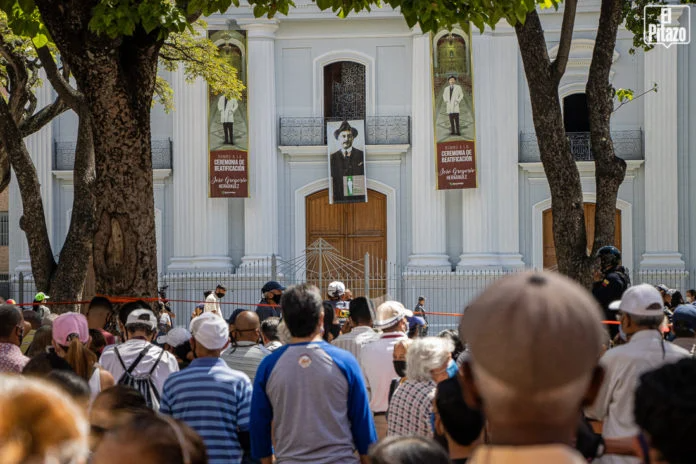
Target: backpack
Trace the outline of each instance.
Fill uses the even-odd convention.
[[[153,346],[149,343],[139,354],[130,367],[126,367],[116,346],[114,349],[116,355],[124,371],[122,375],[118,380],[118,384],[130,386],[140,392],[145,399],[147,406],[155,410],[159,410],[160,404],[160,395],[152,379],[152,375],[159,363],[165,351],[162,349],[154,365],[148,373],[144,375],[134,376],[133,371],[150,349]]]

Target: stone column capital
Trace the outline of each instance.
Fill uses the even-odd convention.
[[[248,20],[239,20],[238,23],[243,30],[247,31],[247,38],[251,40],[256,39],[266,39],[275,40],[275,34],[279,26],[279,21],[275,19],[250,19]]]

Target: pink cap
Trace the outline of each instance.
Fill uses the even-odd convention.
[[[87,343],[89,340],[89,332],[87,320],[84,315],[77,313],[65,313],[57,317],[53,323],[53,340],[58,344],[62,346],[68,346],[73,335],[78,337],[82,343]]]

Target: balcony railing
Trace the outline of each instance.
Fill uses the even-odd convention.
[[[152,155],[153,169],[172,169],[172,154],[173,150],[171,139],[152,139]],[[75,157],[76,142],[55,142],[54,151],[54,170],[59,171],[69,171],[73,170]]]
[[[643,143],[643,134],[641,130],[626,130],[622,131],[613,131],[611,134],[616,156],[628,160],[640,160],[644,159]],[[590,132],[570,132],[566,134],[571,148],[571,152],[574,156],[576,161],[593,161],[593,157],[591,149]],[[519,162],[540,162],[541,160],[536,134],[532,133],[520,133],[519,142]]]
[[[280,126],[279,145],[284,146],[320,146],[327,144],[326,123],[332,121],[341,121],[341,118],[306,117],[281,117]],[[410,144],[410,116],[374,116],[365,118],[365,141],[367,145],[387,145]]]

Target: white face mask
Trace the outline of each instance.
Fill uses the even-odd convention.
[[[623,328],[621,324],[619,326],[619,334],[620,338],[624,341],[627,341],[628,338],[626,333],[623,330]]]

